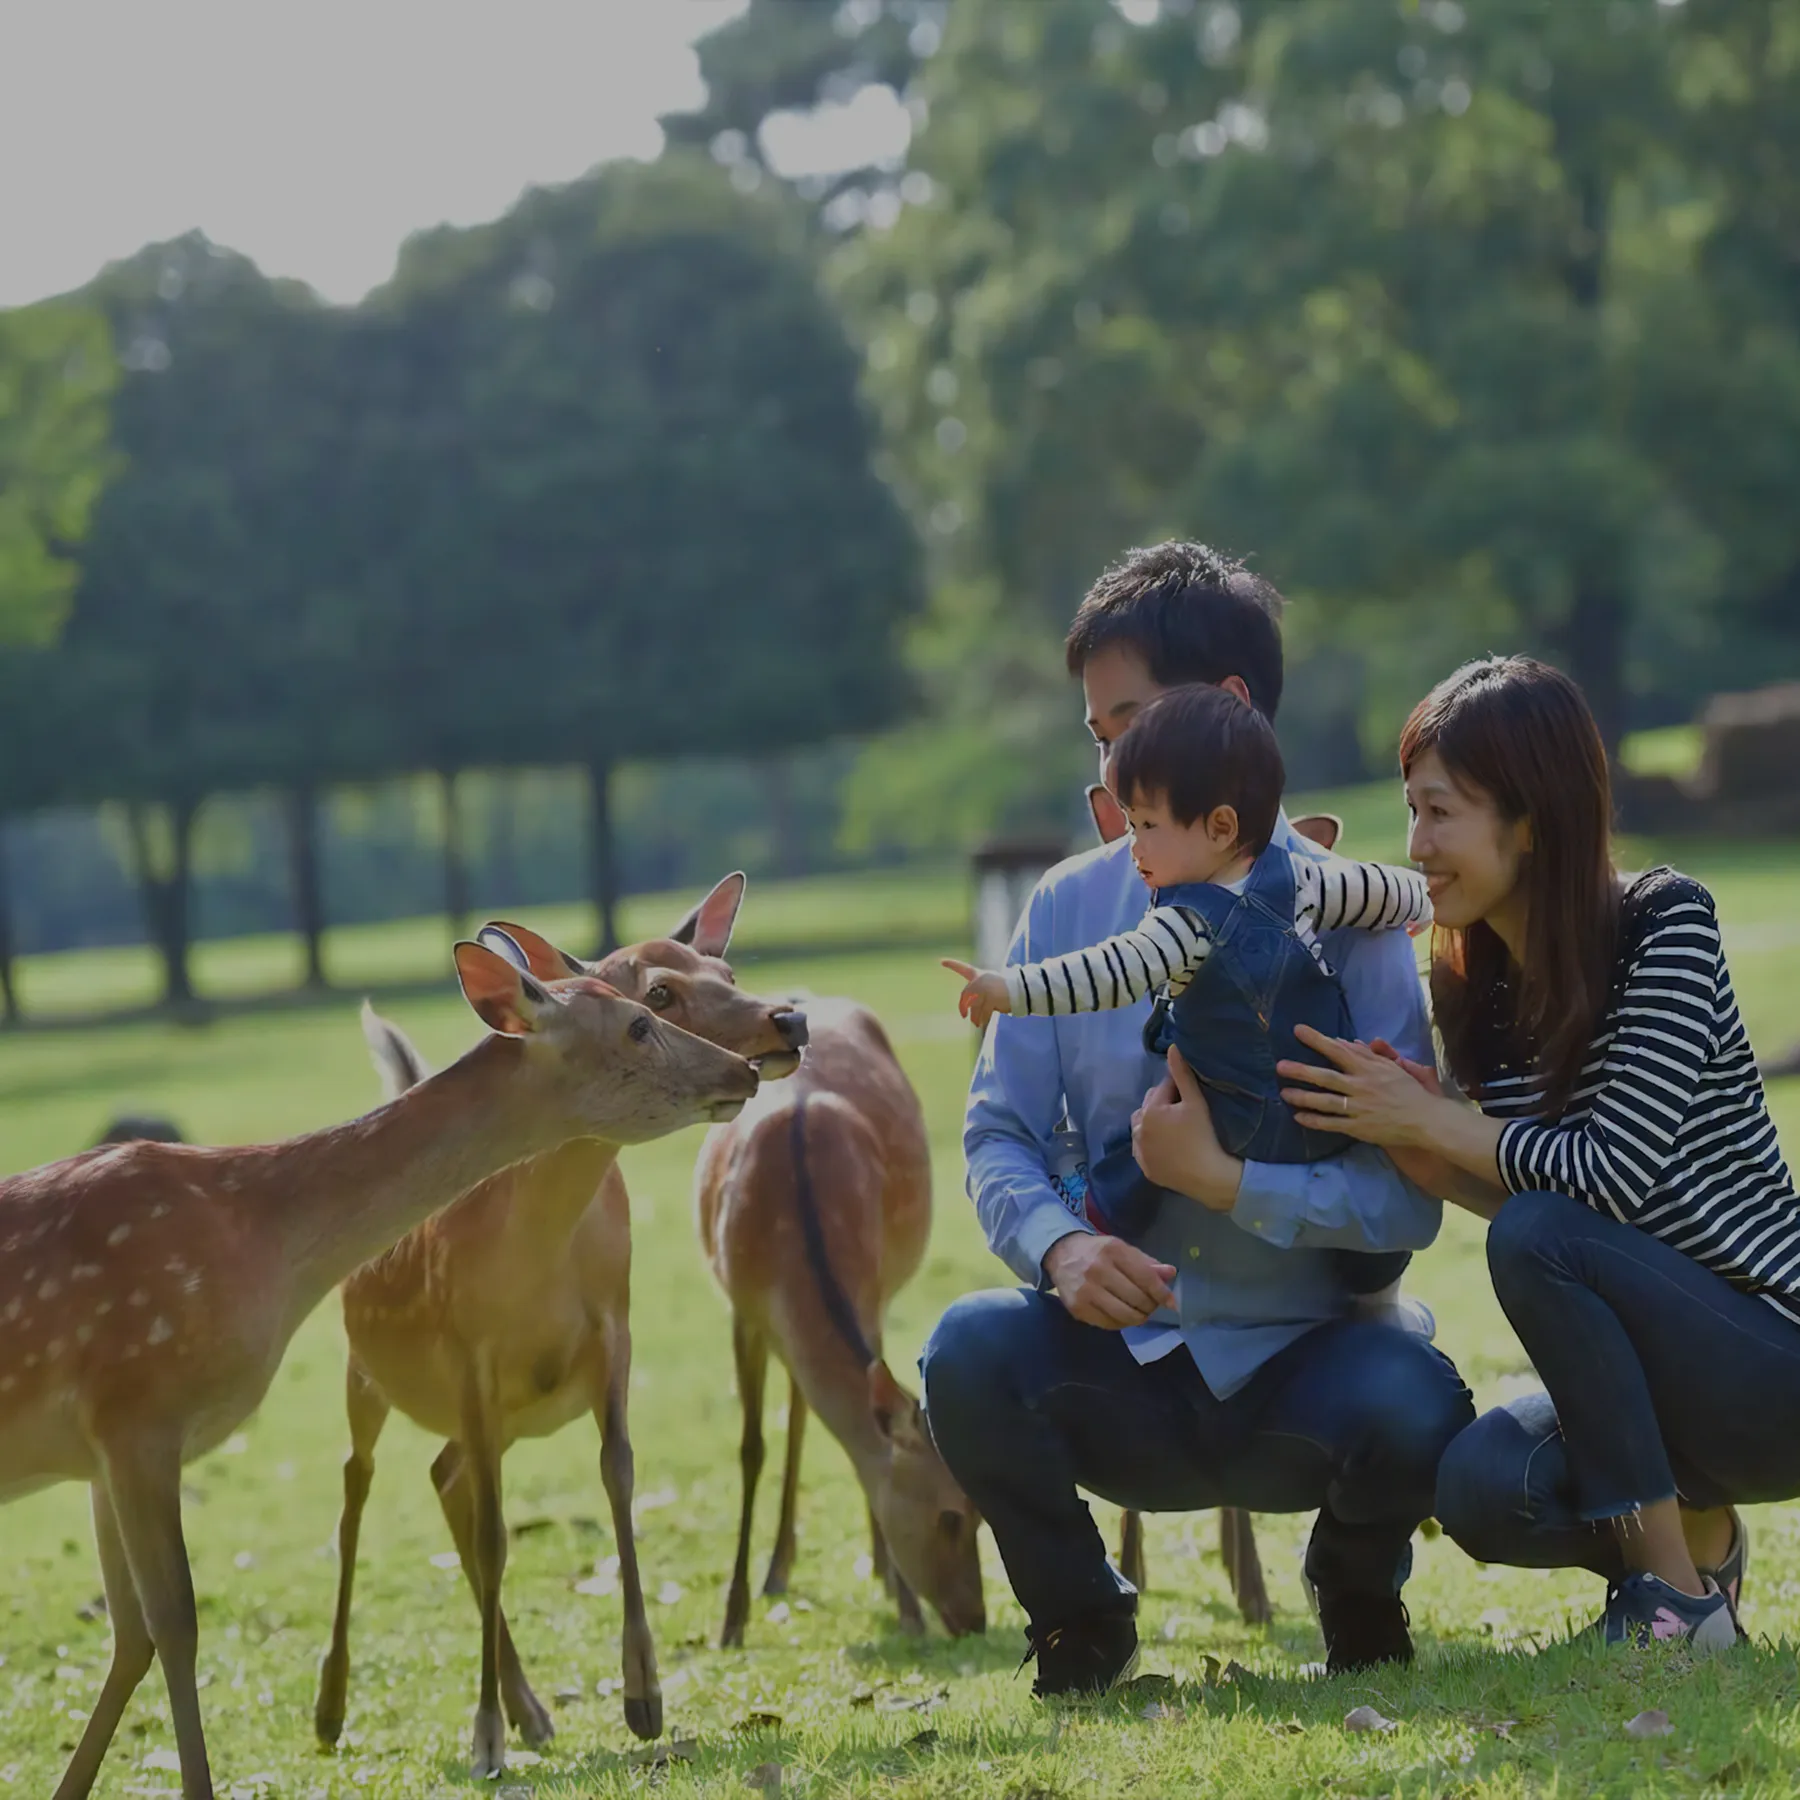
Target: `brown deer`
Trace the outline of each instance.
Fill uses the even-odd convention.
[[[737,1379],[743,1415],[741,1520],[721,1644],[741,1646],[749,1609],[748,1567],[755,1495],[764,1457],[761,1413],[770,1348],[790,1374],[790,1397],[780,1519],[763,1593],[785,1593],[796,1551],[795,1521],[803,1432],[809,1410],[817,1411],[849,1456],[867,1498],[875,1567],[896,1600],[903,1630],[922,1631],[919,1597],[929,1601],[953,1636],[985,1629],[977,1535],[979,1517],[931,1445],[918,1402],[898,1384],[881,1356],[882,1325],[889,1303],[922,1260],[930,1225],[930,1156],[920,1104],[874,1015],[844,1000],[808,1001],[810,1045],[804,1067],[753,1115],[707,1137],[696,1172],[697,1225],[709,1265],[731,1303]]]
[[[449,1069],[361,1119],[272,1146],[209,1148],[138,1142],[88,1152],[0,1183],[0,1499],[61,1480],[87,1481],[114,1642],[109,1674],[58,1790],[58,1800],[88,1795],[128,1700],[156,1656],[163,1663],[186,1800],[213,1795],[196,1683],[197,1615],[181,1517],[180,1468],[219,1445],[261,1402],[296,1328],[341,1279],[434,1211],[500,1169],[578,1137],[633,1143],[736,1112],[758,1085],[746,1060],[675,1028],[593,979],[542,984],[487,947],[462,942],[454,952],[463,993],[494,1034]],[[476,1536],[491,1544],[495,1522],[482,1518]]]
[[[314,1725],[323,1745],[335,1745],[344,1724],[349,1667],[348,1630],[360,1523],[372,1479],[376,1442],[392,1408],[446,1441],[430,1472],[482,1619],[481,1693],[472,1766],[479,1777],[503,1768],[505,1731],[496,1697],[528,1746],[551,1738],[553,1722],[524,1675],[499,1601],[506,1539],[501,1524],[501,1458],[516,1440],[553,1434],[582,1414],[593,1414],[601,1434],[600,1466],[616,1536],[623,1615],[624,1717],[640,1738],[661,1733],[662,1703],[632,1530],[633,1458],[628,1431],[630,1225],[628,1198],[612,1145],[588,1139],[503,1171],[349,1277],[342,1295],[349,1350],[347,1397],[351,1440],[338,1542],[341,1569],[332,1638],[322,1665]],[[516,924],[490,926],[483,935],[541,980],[590,973],[668,1021],[754,1061],[767,1077],[792,1073],[806,1040],[806,1019],[785,1000],[759,999],[738,990],[723,959],[746,884],[741,873],[727,878],[666,938],[631,946],[588,966]],[[426,1078],[425,1066],[400,1031],[367,1012],[364,1027],[389,1090],[399,1092]]]

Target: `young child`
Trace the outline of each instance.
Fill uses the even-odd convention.
[[[1323,1062],[1293,1035],[1302,1022],[1332,1037],[1355,1037],[1342,987],[1323,955],[1316,934],[1343,927],[1382,929],[1419,926],[1431,918],[1425,880],[1413,870],[1293,855],[1272,841],[1286,774],[1272,728],[1255,709],[1220,687],[1196,686],[1173,689],[1143,709],[1115,747],[1110,783],[1131,820],[1133,861],[1153,895],[1141,925],[1085,950],[996,972],[945,961],[965,982],[958,1009],[980,1028],[993,1014],[1054,1015],[1127,1006],[1154,992],[1158,998],[1145,1028],[1146,1049],[1161,1056],[1173,1042],[1206,1090],[1213,1123],[1223,1146],[1234,1156],[1265,1162],[1306,1162],[1339,1154],[1353,1141],[1341,1134],[1302,1129],[1279,1094],[1278,1061]],[[1089,1176],[1090,1200],[1104,1225],[1131,1235],[1142,1229],[1161,1194],[1137,1169],[1128,1137],[1094,1157]],[[1344,1276],[1351,1293],[1364,1297],[1391,1287],[1409,1262],[1409,1253],[1341,1252]]]

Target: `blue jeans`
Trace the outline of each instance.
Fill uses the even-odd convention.
[[[1473,1417],[1471,1397],[1450,1362],[1427,1342],[1376,1322],[1349,1318],[1320,1327],[1275,1356],[1226,1402],[1213,1396],[1184,1348],[1148,1365],[1138,1365],[1119,1333],[1078,1323],[1052,1294],[1002,1289],[963,1297],[941,1319],[921,1359],[929,1423],[941,1455],[992,1528],[1015,1594],[1036,1627],[1053,1628],[1092,1613],[1134,1608],[1136,1592],[1112,1566],[1080,1489],[1138,1510],[1184,1512],[1229,1505],[1270,1512],[1320,1511],[1305,1560],[1308,1574],[1324,1592],[1396,1594],[1411,1570],[1411,1533],[1430,1512],[1441,1451]]]
[[[1610,1520],[1674,1495],[1699,1508],[1800,1497],[1800,1327],[1664,1242],[1558,1193],[1525,1193],[1508,1198],[1490,1228],[1486,1249],[1497,1297],[1547,1390],[1484,1414],[1452,1443],[1440,1468],[1436,1512],[1447,1534],[1478,1560],[1530,1567],[1585,1567],[1614,1580],[1625,1574]]]

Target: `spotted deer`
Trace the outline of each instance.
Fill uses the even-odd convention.
[[[649,1739],[662,1731],[662,1703],[632,1528],[634,1468],[628,1429],[630,1224],[627,1192],[611,1144],[589,1138],[504,1170],[345,1280],[341,1299],[349,1349],[347,1396],[351,1447],[344,1471],[337,1602],[315,1707],[315,1733],[326,1747],[336,1744],[344,1725],[349,1671],[348,1633],[359,1533],[381,1430],[395,1408],[445,1442],[430,1473],[482,1620],[480,1691],[472,1765],[478,1777],[504,1767],[506,1717],[531,1747],[549,1741],[554,1724],[524,1674],[499,1601],[506,1539],[501,1522],[501,1458],[515,1441],[554,1434],[582,1414],[593,1414],[601,1435],[600,1467],[619,1556],[625,1717],[632,1732]],[[756,998],[739,990],[724,959],[746,882],[740,873],[727,878],[669,934],[585,965],[523,927],[502,923],[483,934],[539,980],[593,975],[668,1022],[753,1060],[765,1077],[791,1074],[806,1042],[806,1018],[785,1000]],[[398,1093],[427,1078],[425,1064],[398,1029],[367,1012],[364,1025],[383,1080]]]
[[[197,1617],[181,1514],[180,1469],[217,1446],[261,1403],[295,1329],[344,1276],[495,1171],[578,1138],[630,1144],[735,1113],[757,1088],[757,1073],[745,1059],[678,1029],[594,979],[540,982],[488,947],[462,942],[454,952],[461,989],[492,1034],[450,1068],[362,1118],[279,1144],[221,1149],[140,1141],[88,1151],[0,1183],[0,1500],[61,1480],[87,1481],[114,1643],[110,1670],[60,1785],[57,1800],[88,1795],[128,1701],[156,1657],[163,1666],[186,1800],[209,1800],[213,1792],[196,1682]],[[481,1517],[475,1533],[491,1544],[495,1521]]]
[[[919,1267],[930,1230],[930,1156],[920,1104],[875,1016],[846,1000],[808,1001],[810,1048],[795,1079],[764,1090],[769,1103],[707,1136],[696,1172],[697,1224],[706,1259],[731,1304],[734,1354],[742,1413],[740,1526],[721,1644],[741,1646],[749,1611],[749,1560],[755,1496],[764,1458],[763,1399],[770,1349],[789,1372],[790,1394],[779,1525],[762,1592],[785,1593],[796,1553],[796,1509],[804,1429],[809,1411],[817,1412],[848,1453],[867,1500],[875,1568],[897,1602],[902,1628],[923,1630],[919,1599],[929,1602],[953,1636],[985,1629],[985,1613],[977,1542],[978,1516],[931,1444],[918,1401],[900,1386],[881,1357],[882,1325],[891,1299]]]

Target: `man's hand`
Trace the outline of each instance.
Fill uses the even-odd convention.
[[[958,1002],[960,1014],[979,1029],[984,1029],[994,1014],[1011,1014],[1011,999],[1006,977],[999,972],[978,969],[967,963],[951,959],[942,959],[942,966],[963,977],[965,985]]]
[[[1176,1269],[1156,1261],[1120,1238],[1078,1231],[1057,1241],[1043,1257],[1043,1267],[1068,1312],[1078,1321],[1105,1329],[1120,1329],[1145,1322],[1158,1308],[1172,1304]]]
[[[1219,1142],[1202,1089],[1177,1048],[1168,1050],[1169,1076],[1149,1093],[1132,1120],[1133,1151],[1139,1166],[1152,1182],[1193,1199],[1213,1211],[1228,1212],[1236,1204],[1243,1162],[1227,1153]]]

